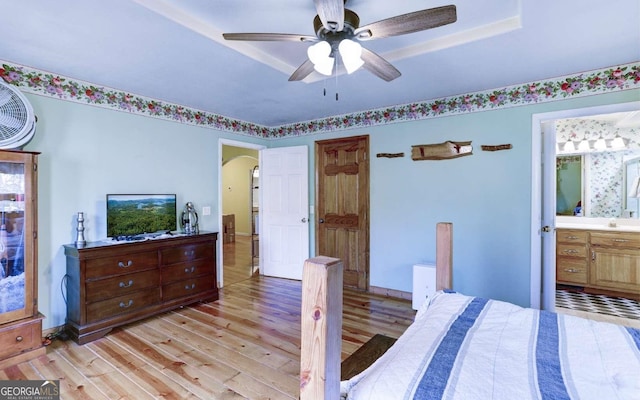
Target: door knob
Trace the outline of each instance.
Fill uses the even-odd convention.
[[[306,223],[307,221],[307,219],[303,217],[301,220],[302,223]]]
[[[324,219],[322,218],[320,218],[319,221],[319,223],[324,223]]]

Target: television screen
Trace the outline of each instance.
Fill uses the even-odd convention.
[[[162,231],[167,232],[176,230],[177,222],[176,194],[107,194],[107,237],[113,237],[135,235],[146,233],[153,233]]]

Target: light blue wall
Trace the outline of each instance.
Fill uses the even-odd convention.
[[[453,222],[454,250],[454,289],[467,294],[507,300],[527,307],[530,303],[530,292],[532,161],[532,114],[640,100],[640,90],[556,102],[460,115],[318,135],[280,140],[270,143],[270,147],[308,144],[310,149],[310,199],[314,199],[313,142],[321,139],[370,134],[371,225],[370,256],[370,285],[412,292],[412,264],[435,261],[435,224],[442,221]],[[450,160],[436,161],[411,161],[411,145],[439,143],[447,140],[473,142],[473,155]],[[481,151],[480,144],[513,144],[513,150],[491,152]],[[405,158],[375,158],[376,153],[391,153],[404,152]]]
[[[78,211],[85,211],[87,241],[105,238],[104,194],[111,192],[169,192],[178,194],[178,204],[191,200],[198,206],[212,206],[212,216],[201,218],[201,229],[218,231],[218,139],[223,138],[275,147],[305,144],[310,148],[310,200],[314,204],[313,144],[315,140],[364,134],[370,135],[371,155],[371,285],[411,292],[411,267],[414,263],[435,261],[435,224],[440,221],[454,222],[454,288],[465,293],[507,300],[523,305],[529,305],[530,267],[531,115],[535,113],[639,100],[640,89],[543,104],[294,138],[268,141],[42,97],[27,94],[39,119],[37,135],[25,150],[42,152],[39,162],[39,309],[46,317],[44,329],[64,325],[66,309],[62,293],[62,282],[66,267],[62,245],[75,241],[75,216]],[[442,142],[446,140],[473,140],[474,155],[453,160],[413,162],[410,157],[411,145]],[[479,145],[513,143],[513,151],[482,152]],[[390,159],[374,157],[379,152],[405,152],[405,158]],[[311,255],[314,247],[313,227],[311,223]]]
[[[260,140],[197,127],[38,96],[27,95],[38,118],[37,133],[25,150],[39,151],[39,236],[39,309],[45,315],[44,328],[61,326],[65,323],[66,309],[62,292],[62,281],[67,268],[62,245],[74,242],[76,235],[76,215],[79,210],[85,213],[85,237],[89,242],[106,238],[105,194],[110,193],[176,193],[179,210],[188,200],[200,207],[209,205],[213,211],[210,216],[200,216],[199,224],[202,230],[218,231],[218,139],[224,138],[256,143]]]

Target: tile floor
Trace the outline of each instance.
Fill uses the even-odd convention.
[[[602,295],[596,295],[565,290],[556,290],[556,306],[559,307],[572,309],[589,312],[598,313],[616,316],[624,318],[629,318],[640,319],[640,302],[628,299],[615,297],[610,297]]]
[[[589,294],[574,290],[558,289],[556,292],[556,312],[581,316],[589,319],[600,320],[636,327],[640,327],[640,302],[629,299],[599,295]]]

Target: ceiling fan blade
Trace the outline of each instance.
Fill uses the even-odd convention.
[[[316,7],[317,13],[324,27],[328,30],[338,32],[343,30],[344,26],[344,0],[313,0]]]
[[[307,59],[296,71],[292,74],[288,80],[291,81],[298,81],[302,80],[312,73],[314,71],[314,67],[313,63],[309,60]]]
[[[363,47],[361,57],[364,62],[363,68],[374,74],[387,82],[391,81],[401,76],[401,72],[379,55]]]
[[[227,40],[250,41],[282,41],[305,42],[313,42],[318,41],[318,38],[314,36],[293,34],[271,33],[223,33],[223,38]]]
[[[429,29],[452,23],[457,20],[456,9],[455,5],[443,6],[400,15],[366,25],[355,30],[354,34],[357,39],[362,40],[370,40],[412,33]]]

